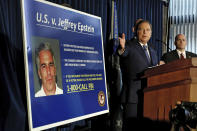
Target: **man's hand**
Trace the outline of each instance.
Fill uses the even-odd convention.
[[[125,47],[125,42],[126,44],[125,35],[125,34],[123,32],[122,37],[119,37],[120,45],[122,50],[123,49],[124,51]]]
[[[161,60],[159,63],[159,65],[161,65],[165,64],[165,62]]]

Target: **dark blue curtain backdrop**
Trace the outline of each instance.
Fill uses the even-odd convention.
[[[26,96],[25,73],[24,62],[23,49],[22,34],[21,15],[20,0],[0,0],[0,39],[1,43],[0,52],[0,85],[1,89],[0,94],[0,131],[23,131],[28,130],[28,126]],[[161,47],[160,43],[156,43],[154,39],[162,39],[162,2],[159,0],[120,0],[117,2],[118,12],[119,33],[125,33],[128,40],[133,36],[131,29],[134,23],[135,19],[140,18],[147,19],[152,23],[153,27],[153,32],[151,42],[155,47],[158,52],[158,56],[161,57]],[[108,46],[109,36],[111,29],[111,0],[49,0],[52,2],[60,4],[67,3],[73,8],[85,12],[98,16],[102,17],[102,24],[103,38],[105,49],[105,57],[107,73],[109,70],[110,63],[108,57],[110,56],[109,49],[113,47]],[[69,126],[61,127],[61,131],[71,130],[72,124]],[[95,129],[103,126],[104,122],[100,121],[100,125],[96,125],[92,124],[91,128],[95,127]],[[106,77],[113,77],[109,75]],[[58,130],[55,128],[51,130]]]
[[[162,40],[162,17],[163,17],[162,13],[162,9],[163,3],[159,0],[118,0],[118,8],[119,26],[119,33],[125,33],[126,35],[126,39],[130,39],[133,35],[132,31],[132,27],[134,24],[135,20],[141,18],[150,21],[150,22],[152,25],[152,37],[150,41],[150,42],[155,48],[157,50],[158,58],[160,58],[162,54],[162,47],[161,43],[156,41],[156,39]]]
[[[1,43],[0,52],[0,89],[1,87],[0,96],[0,130],[2,131],[6,131],[17,130],[24,131],[27,125],[26,123],[27,121],[26,109],[25,78],[24,70],[23,51],[22,36],[21,29],[22,31],[21,24],[20,5],[19,1],[7,0],[9,1],[0,0],[0,39]]]

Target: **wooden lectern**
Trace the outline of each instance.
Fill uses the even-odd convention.
[[[147,80],[147,88],[144,89],[144,116],[153,120],[164,120],[169,121],[169,111],[173,108],[175,107],[177,101],[184,101],[197,102],[197,58],[190,58],[192,59],[187,59],[174,61],[170,63],[159,66],[152,68],[150,68],[146,70],[144,75]]]

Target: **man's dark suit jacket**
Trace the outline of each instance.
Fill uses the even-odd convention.
[[[120,56],[120,62],[122,74],[123,83],[123,87],[121,97],[121,102],[125,104],[130,103],[138,103],[138,92],[141,88],[141,75],[139,74],[142,74],[144,70],[151,66],[154,66],[158,64],[158,60],[156,51],[152,48],[153,47],[148,46],[150,55],[151,57],[151,64],[149,64],[144,51],[142,47],[139,42],[135,41],[130,41],[126,43],[126,45],[124,53],[121,55]]]
[[[179,56],[176,50],[173,50],[173,51],[166,53],[161,57],[161,60],[165,62],[166,63],[168,63],[179,59]],[[186,58],[197,57],[197,55],[193,53],[186,51]]]

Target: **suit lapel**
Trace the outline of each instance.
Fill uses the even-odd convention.
[[[148,65],[149,63],[149,62],[143,49],[139,42],[137,42],[136,45],[136,49],[137,49],[139,53],[143,58],[146,62]],[[150,55],[151,55],[151,54],[150,53]]]
[[[173,50],[173,53],[177,60],[178,58],[179,60],[179,56],[176,50]]]
[[[191,58],[191,57],[187,51],[186,52],[186,58]]]
[[[187,51],[186,52],[186,58],[189,58],[189,55]]]
[[[149,46],[149,51],[151,59],[151,63],[153,66],[156,62],[157,65],[157,62],[155,60],[154,62],[155,58],[153,58],[154,54],[154,53],[153,49]]]

